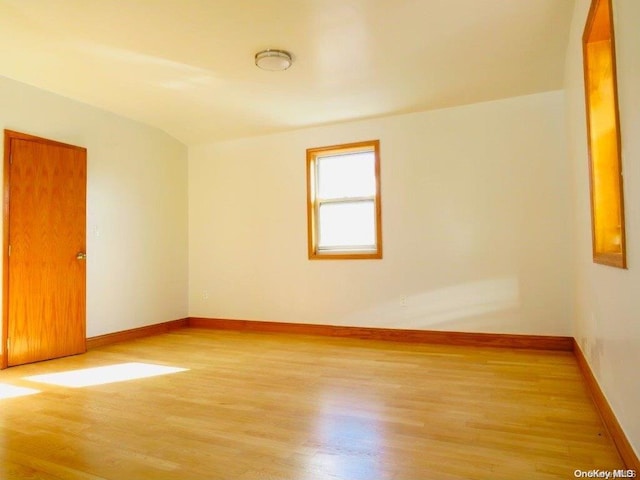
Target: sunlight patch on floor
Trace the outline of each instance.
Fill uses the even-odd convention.
[[[35,394],[40,392],[39,390],[23,387],[0,383],[0,399],[14,398],[23,396]]]
[[[132,363],[126,363],[49,374],[37,375],[23,378],[26,380],[60,386],[76,388],[106,384],[152,377],[185,371],[189,369],[134,362]]]

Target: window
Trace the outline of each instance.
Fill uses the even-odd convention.
[[[625,236],[623,190],[619,121],[616,82],[615,53],[611,0],[593,0],[587,20],[583,37],[583,46],[590,175],[593,253],[594,262],[622,268],[626,268]]]
[[[308,250],[310,259],[382,259],[379,140],[370,141],[326,147],[307,149],[307,170]]]

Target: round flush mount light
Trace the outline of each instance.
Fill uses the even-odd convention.
[[[284,50],[266,49],[255,54],[255,65],[262,69],[269,71],[282,71],[288,69],[292,64],[292,57],[290,53]]]

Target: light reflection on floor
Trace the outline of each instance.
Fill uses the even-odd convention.
[[[26,380],[60,386],[76,388],[106,384],[130,380],[146,378],[185,371],[189,369],[142,363],[132,362],[92,368],[62,372],[51,374],[37,375],[23,378]]]
[[[346,478],[357,480],[384,479],[386,474],[383,470],[384,460],[383,440],[385,434],[378,415],[384,407],[377,402],[364,396],[338,394],[327,397],[323,402],[317,419],[315,445],[317,451],[309,460],[307,471],[339,478]]]
[[[14,386],[14,385],[0,383],[0,399],[14,398],[29,395],[40,393],[39,390],[23,387]]]

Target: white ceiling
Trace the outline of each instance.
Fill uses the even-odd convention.
[[[0,0],[0,74],[158,127],[187,144],[266,133],[341,121],[452,106],[562,88],[563,64],[574,0]],[[286,72],[265,72],[254,66],[254,53],[265,48],[287,49],[294,55],[294,65]]]

